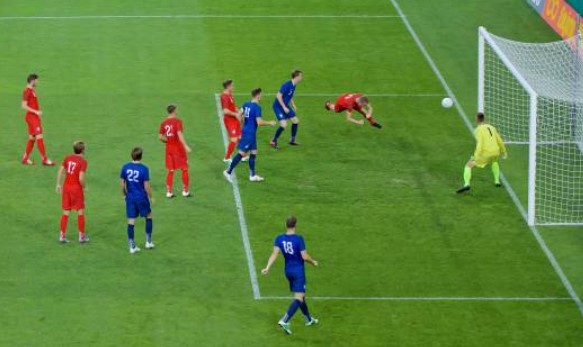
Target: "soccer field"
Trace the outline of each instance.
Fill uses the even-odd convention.
[[[69,0],[55,1],[0,1],[0,148],[0,224],[4,226],[0,252],[0,345],[5,346],[405,346],[579,346],[583,344],[583,311],[576,295],[583,296],[583,230],[579,227],[530,229],[506,189],[494,188],[489,170],[475,170],[471,194],[458,196],[463,166],[475,144],[457,108],[443,109],[439,101],[448,94],[431,65],[429,57],[470,118],[476,108],[477,64],[477,27],[482,24],[495,33],[518,40],[542,42],[558,39],[523,0],[452,1],[406,0],[395,2],[384,0],[311,0],[293,1],[177,0],[157,1]],[[248,182],[246,164],[237,168],[238,184],[233,187],[222,177],[224,142],[216,101],[223,79],[235,79],[238,106],[248,100],[251,88],[263,87],[263,117],[271,121],[273,96],[295,67],[305,72],[295,98],[301,121],[297,148],[286,145],[290,128],[282,136],[279,152],[267,146],[275,128],[259,128],[257,170],[267,180],[259,184]],[[40,73],[38,90],[48,154],[59,163],[79,138],[87,142],[87,227],[90,245],[57,243],[60,197],[54,191],[57,168],[20,165],[27,134],[20,101],[27,73]],[[276,325],[291,300],[281,258],[267,277],[259,273],[272,249],[274,236],[284,231],[284,219],[291,214],[298,216],[298,230],[320,267],[307,269],[309,306],[321,325],[305,328],[299,312],[292,322],[294,335],[286,337]],[[124,203],[119,188],[119,170],[135,145],[143,146],[156,201],[153,206],[155,251],[128,254]],[[164,148],[156,136],[169,102],[176,102],[193,152],[190,157],[192,199],[164,199]],[[383,130],[347,123],[342,115],[329,114],[322,105],[345,91],[367,93]],[[514,156],[510,146],[510,159],[500,164],[522,204],[527,193],[524,154]],[[541,235],[557,264],[552,264],[534,235]],[[143,220],[136,224],[137,241],[143,244]],[[75,239],[75,217],[70,220],[69,235]],[[40,162],[36,148],[32,159]]]

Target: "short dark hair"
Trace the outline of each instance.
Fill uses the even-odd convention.
[[[485,117],[484,113],[480,112],[476,115],[478,121],[481,122],[483,122],[485,118]]]
[[[142,159],[143,149],[140,147],[136,147],[132,150],[131,154],[132,160],[136,161],[140,161]]]
[[[177,108],[178,107],[174,104],[169,104],[166,109],[169,114],[173,113]]]
[[[225,80],[222,84],[224,89],[228,88],[229,86],[233,84],[233,80],[229,79]]]
[[[73,149],[75,154],[80,154],[84,152],[85,148],[85,143],[82,141],[75,141],[73,145]]]
[[[27,76],[27,82],[29,83],[33,81],[38,79],[39,78],[38,74],[34,73],[32,73]]]
[[[251,91],[251,95],[254,99],[257,96],[262,93],[262,89],[260,88],[256,88]]]
[[[297,221],[296,217],[294,216],[289,216],[286,220],[286,227],[289,229],[295,228]]]
[[[300,70],[297,69],[293,70],[291,74],[291,78],[293,79],[302,74],[303,72]]]

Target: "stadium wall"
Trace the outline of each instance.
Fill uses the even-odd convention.
[[[572,37],[576,35],[578,26],[580,31],[583,32],[583,24],[580,19],[583,14],[583,5],[579,4],[576,8],[578,8],[580,12],[576,11],[573,6],[570,5],[570,2],[577,5],[577,1],[573,0],[526,0],[557,33],[564,39]]]

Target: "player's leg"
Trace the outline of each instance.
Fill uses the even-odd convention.
[[[302,303],[305,293],[304,287],[305,283],[301,281],[300,276],[296,273],[286,273],[286,277],[288,280],[290,285],[290,289],[294,294],[294,298],[288,309],[284,315],[280,320],[278,324],[286,334],[292,334],[291,328],[290,321],[300,307]]]
[[[296,142],[296,138],[299,126],[300,121],[298,117],[294,114],[294,115],[291,119],[292,125],[291,132],[291,136],[289,144],[292,145],[298,145],[300,144]],[[291,109],[290,112],[292,112]]]
[[[77,210],[77,220],[78,224],[79,240],[80,243],[85,243],[89,242],[89,239],[86,235],[85,223],[85,218],[84,209],[82,208]]]
[[[223,161],[226,163],[230,163],[232,155],[234,152],[239,141],[239,137],[230,137],[226,152]]]
[[[42,133],[39,133],[36,137],[37,147],[41,155],[42,159],[42,165],[49,166],[54,166],[55,164],[54,162],[47,157],[46,152],[44,141],[44,137]]]
[[[461,193],[466,192],[470,190],[470,186],[472,174],[472,170],[475,165],[476,167],[476,163],[474,158],[471,158],[466,164],[464,167],[464,171],[463,175],[464,181],[464,186],[456,191],[458,192],[456,193]]]
[[[500,169],[499,164],[497,156],[496,158],[492,159],[491,164],[491,169],[493,174],[495,186],[497,187],[501,187],[500,176]]]
[[[368,115],[364,115],[365,119],[369,122],[370,125],[379,129],[383,128],[382,127],[382,125],[377,122],[372,115],[373,114],[366,114]]]
[[[127,234],[129,246],[129,250],[131,254],[133,254],[141,250],[136,246],[135,241],[135,230],[134,232],[136,218],[139,216],[139,209],[136,203],[131,201],[126,201],[126,205],[127,227]]]
[[[183,185],[183,189],[182,194],[183,197],[190,197],[192,196],[189,189],[190,180],[189,177],[189,171],[188,166],[185,166],[181,171],[181,177]]]
[[[173,190],[173,182],[175,171],[176,170],[167,170],[166,181],[166,197],[168,198],[172,198],[174,197]]]
[[[146,241],[145,248],[148,249],[153,249],[154,247],[152,240],[153,225],[153,221],[151,212],[147,214],[145,222],[146,222],[146,231],[145,229],[146,235]]]
[[[60,230],[59,241],[62,243],[67,243],[69,242],[66,237],[66,234],[68,225],[68,221],[70,213],[70,210],[64,208],[61,216],[60,219]],[[62,203],[65,204],[65,201]],[[65,196],[64,199],[65,200]]]
[[[256,157],[258,152],[255,145],[253,150],[251,150],[249,157],[249,178],[251,182],[260,182],[264,180],[264,178],[256,174],[255,168],[256,164]]]
[[[29,159],[31,153],[34,147],[34,146],[36,139],[34,135],[29,135],[28,138],[25,149],[25,152],[21,160],[22,164],[29,165],[33,165],[33,161]]]
[[[278,139],[281,135],[287,126],[286,116],[283,110],[276,108],[274,108],[274,112],[279,122],[279,126],[276,130],[275,134],[270,142],[270,146],[276,149],[278,148],[277,143]]]

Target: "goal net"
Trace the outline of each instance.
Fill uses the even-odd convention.
[[[523,175],[528,182],[528,198],[527,217],[529,225],[579,225],[583,224],[583,45],[580,35],[567,40],[549,43],[521,43],[490,34],[484,27],[479,29],[479,109],[500,132],[506,143],[524,145],[528,153],[528,172]]]

